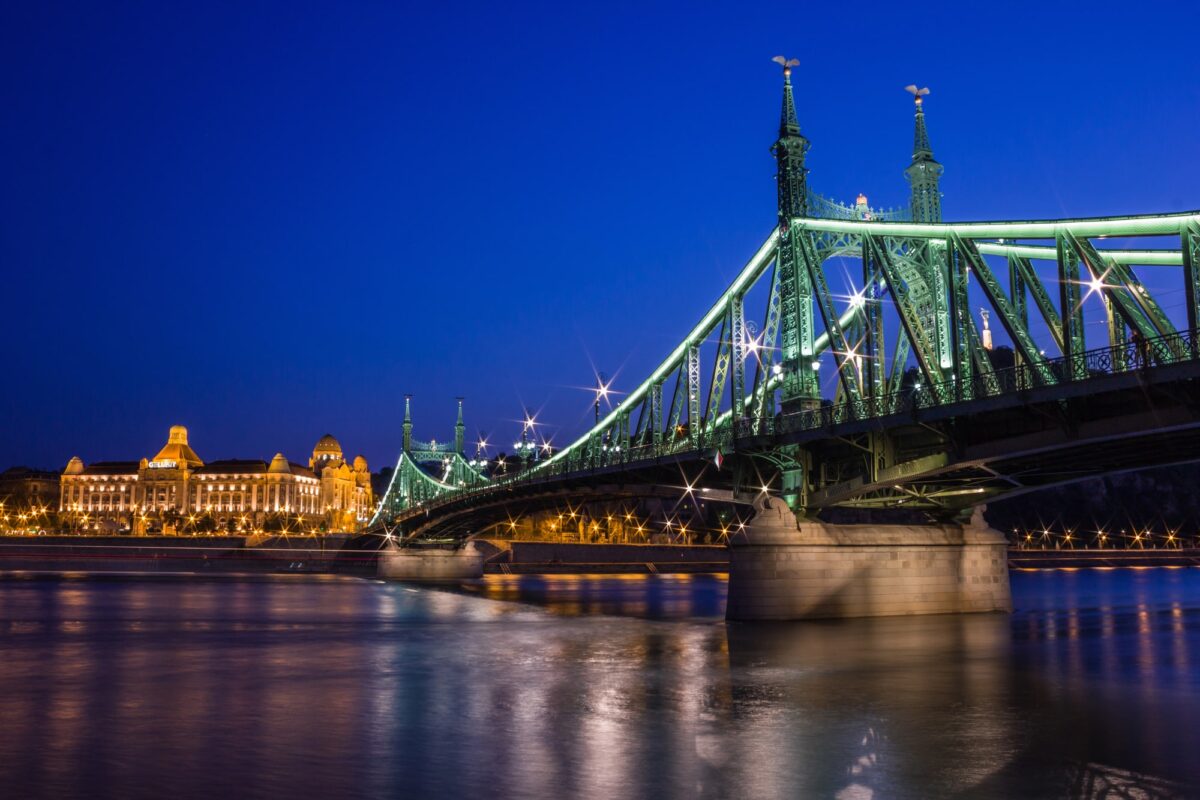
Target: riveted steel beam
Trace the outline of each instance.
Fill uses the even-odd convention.
[[[908,291],[900,276],[887,247],[880,240],[873,236],[865,238],[866,246],[871,249],[873,263],[878,265],[893,298],[908,342],[912,347],[923,375],[931,386],[940,385],[940,370],[935,348],[912,304],[908,300]]]
[[[1034,373],[1042,384],[1049,385],[1057,382],[1028,330],[1013,307],[1008,297],[981,255],[973,242],[952,234],[950,242],[959,256],[965,261],[967,267],[978,279],[982,289],[998,315],[1003,326],[1024,360],[1033,368]]]
[[[1188,329],[1194,331],[1200,328],[1200,222],[1192,220],[1184,223],[1181,227],[1181,258],[1184,271],[1185,302],[1187,311]]]
[[[735,295],[731,300],[729,320],[730,320],[731,366],[732,373],[731,388],[731,410],[735,419],[739,420],[745,416],[745,398],[746,384],[745,377],[747,350],[744,310],[744,298],[740,295]]]

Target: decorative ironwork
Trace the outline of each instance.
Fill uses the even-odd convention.
[[[778,173],[778,225],[725,291],[647,379],[624,395],[622,403],[569,445],[515,474],[484,477],[480,462],[464,460],[461,408],[452,445],[414,440],[408,399],[405,405],[403,451],[376,520],[429,511],[444,503],[511,490],[512,486],[673,459],[706,459],[716,451],[785,454],[790,463],[807,463],[796,434],[814,430],[841,436],[840,425],[878,419],[873,436],[935,407],[968,416],[980,403],[1033,391],[1066,391],[1069,384],[1200,360],[1200,212],[1100,219],[942,223],[938,183],[942,166],[934,162],[918,93],[913,163],[907,171],[913,199],[910,213],[841,206],[809,192],[805,159],[810,144],[800,133],[790,81],[785,77],[779,136],[774,147]],[[1174,269],[1183,277],[1188,328],[1177,332],[1154,294],[1134,271],[1145,267]],[[833,265],[840,257],[861,259],[861,284],[842,296],[831,289]],[[1175,239],[1178,249],[1101,249],[1102,240],[1126,242],[1133,237]],[[1085,309],[1105,313],[1104,347],[1088,349]],[[977,281],[992,327],[984,338],[976,326],[968,282]],[[819,392],[822,360],[836,369],[836,389]],[[882,463],[874,444],[867,447],[868,476]],[[743,372],[750,358],[757,360],[752,380]],[[1031,326],[1029,305],[1037,308],[1040,325]],[[750,297],[764,297],[766,306],[748,307]],[[1010,344],[1012,354],[1001,360],[996,350]],[[756,337],[749,319],[764,321]],[[920,378],[905,382],[915,365]]]

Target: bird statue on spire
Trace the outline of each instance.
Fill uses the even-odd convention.
[[[781,55],[773,57],[772,61],[781,65],[783,69],[783,73],[785,77],[789,77],[791,73],[791,68],[799,65],[798,59],[788,59],[784,56]]]
[[[923,97],[929,94],[931,90],[927,87],[919,88],[914,84],[905,87],[905,90],[912,94],[914,97],[915,105],[921,106],[923,102]]]
[[[912,162],[904,173],[910,185],[910,206],[913,222],[934,223],[941,221],[941,197],[939,182],[944,168],[934,159],[926,124],[923,100],[931,92],[928,87],[919,88],[915,83],[903,88],[914,97],[914,141]]]

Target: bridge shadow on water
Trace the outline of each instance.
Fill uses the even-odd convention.
[[[739,775],[736,784],[749,796],[777,796],[804,787],[799,796],[854,798],[889,797],[1093,797],[1174,798],[1200,795],[1200,771],[1191,758],[1200,740],[1190,721],[1200,709],[1200,675],[1190,662],[1200,641],[1200,574],[1194,570],[1038,570],[1013,574],[1016,613],[887,618],[801,623],[730,623],[709,629],[709,646],[726,659],[727,671],[705,701],[711,726],[700,726],[693,763],[699,785],[721,797],[738,765],[771,764]],[[617,615],[659,620],[719,620],[726,581],[716,576],[493,576],[466,591],[492,599],[534,604],[562,616]]]

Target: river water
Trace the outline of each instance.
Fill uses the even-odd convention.
[[[0,579],[0,797],[221,798],[418,797],[479,798],[823,798],[1200,797],[1200,569],[1014,572],[1015,614],[794,624],[724,624],[725,581],[715,576],[601,577],[495,576],[468,590],[442,591],[349,578],[157,579]]]

